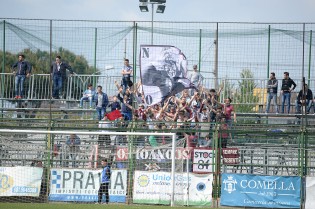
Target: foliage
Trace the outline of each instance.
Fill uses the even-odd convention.
[[[223,99],[228,98],[228,97],[232,98],[234,94],[233,89],[234,89],[234,85],[228,80],[224,80],[222,84],[221,84],[223,87],[223,91],[220,93],[223,95]],[[221,102],[223,103],[224,101],[222,100]]]
[[[258,86],[255,84],[253,72],[249,69],[243,69],[240,74],[241,79],[242,80],[238,82],[238,87],[235,93],[235,100],[236,100],[238,104],[236,107],[237,112],[245,112],[247,113],[254,112],[255,105],[257,104],[259,100],[259,96],[254,96],[254,89]]]
[[[52,52],[51,60],[49,52],[39,50],[33,51],[29,49],[25,49],[21,52],[14,54],[6,51],[5,58],[5,72],[10,74],[11,70],[11,65],[15,63],[18,59],[18,54],[23,54],[26,56],[26,60],[30,62],[32,66],[32,74],[45,74],[50,73],[50,67],[56,56],[60,55],[63,61],[67,62],[73,69],[75,73],[80,74],[91,74],[95,71],[94,67],[90,66],[87,61],[84,57],[80,55],[76,55],[68,50],[61,47],[56,51]],[[2,58],[4,52],[0,51],[0,64],[2,68]]]

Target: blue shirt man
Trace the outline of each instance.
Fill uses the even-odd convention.
[[[111,174],[111,170],[109,165],[108,164],[107,159],[103,159],[101,162],[101,164],[103,168],[101,175],[101,179],[100,186],[98,193],[98,203],[100,204],[102,201],[102,197],[104,193],[105,195],[105,201],[107,205],[109,201],[109,186]]]

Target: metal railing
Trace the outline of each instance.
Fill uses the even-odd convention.
[[[266,87],[268,79],[239,79],[223,78],[218,80],[222,88],[220,99],[223,103],[223,99],[229,97],[233,99],[233,104],[237,104],[241,105],[245,104],[250,105],[266,105],[267,89]],[[92,83],[95,89],[99,85],[103,86],[103,91],[107,93],[109,97],[113,96],[117,94],[117,88],[114,82],[116,81],[120,84],[121,80],[120,76],[87,75],[82,75],[76,74],[76,75],[67,77],[64,81],[62,90],[60,93],[63,100],[78,102],[82,96],[87,87],[87,84]],[[51,80],[50,74],[33,74],[24,83],[25,88],[24,89],[26,97],[25,99],[32,100],[49,100],[53,86]],[[15,88],[14,75],[7,73],[0,73],[0,76],[4,79],[0,80],[5,88],[1,91],[1,100],[10,100],[14,98],[14,90]],[[214,88],[215,79],[204,79],[203,84],[204,88],[209,89]],[[297,86],[290,102],[294,103],[296,93],[301,89],[302,82],[299,80],[295,80]],[[279,80],[278,91],[278,100],[280,100],[281,79]],[[313,81],[312,79],[310,87],[312,87]],[[135,80],[138,81],[139,77]]]

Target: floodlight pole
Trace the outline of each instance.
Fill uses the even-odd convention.
[[[154,11],[153,13],[154,9],[154,5],[155,4],[151,3],[151,14],[152,14],[151,18],[152,16],[151,21],[151,45],[153,45],[153,31],[154,17]]]

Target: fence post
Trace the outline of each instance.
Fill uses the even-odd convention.
[[[3,47],[2,54],[3,52],[2,56],[3,60],[2,63],[2,67],[1,84],[1,97],[4,98],[4,81],[5,65],[5,20],[3,20]],[[1,112],[1,116],[3,119],[3,114],[4,100],[1,100],[1,105],[2,109]]]
[[[218,22],[216,25],[215,42],[214,40],[215,48],[215,53],[214,68],[215,85],[215,89],[218,89]]]
[[[97,29],[96,27],[94,31],[95,35],[94,38],[95,36],[94,47],[94,73],[96,73],[97,69],[96,70],[96,65],[97,51]]]
[[[221,151],[221,147],[219,142],[220,138],[219,134],[220,126],[221,123],[220,122],[216,122],[215,124],[215,128],[213,134],[213,139],[212,143],[213,147],[212,151],[215,153],[213,157],[212,156],[213,174],[213,183],[212,187],[213,195],[213,199],[212,206],[216,208],[218,207],[220,198],[220,189],[219,191],[220,185],[220,162],[221,158],[220,157]]]
[[[302,72],[301,74],[302,76],[302,80],[303,80],[305,76],[304,77],[304,73],[305,57],[305,23],[303,23],[303,34],[302,41],[303,39],[302,44],[302,51],[303,49],[302,54],[302,70],[301,68]],[[304,89],[304,86],[303,86],[305,83],[302,84],[302,89]]]
[[[198,68],[200,73],[201,67],[201,58],[202,48],[201,50],[202,42],[202,29],[200,29],[199,32],[199,58],[198,63],[199,67]]]
[[[309,59],[308,74],[308,86],[310,86],[310,82],[311,74],[310,75],[311,69],[311,60],[312,56],[311,58],[312,52],[311,54],[312,50],[312,30],[310,30],[310,38],[309,42],[310,40],[309,47]]]
[[[269,78],[270,64],[270,34],[271,28],[269,24],[268,29],[268,48],[267,63],[267,80]]]

